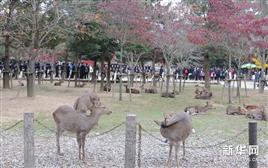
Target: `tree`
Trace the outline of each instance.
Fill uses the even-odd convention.
[[[134,0],[136,1],[115,0],[111,1],[107,1],[99,4],[99,11],[101,14],[103,23],[106,27],[107,34],[109,34],[112,38],[117,39],[120,43],[120,52],[121,54],[120,63],[122,63],[124,48],[127,43],[133,43],[138,37],[142,39],[147,39],[146,33],[148,29],[149,23],[146,17],[145,13],[146,11],[142,1]],[[119,100],[122,101],[122,79],[120,76],[119,96]],[[122,68],[120,68],[120,72],[122,76]]]
[[[165,61],[167,78],[166,83],[166,91],[164,92],[169,92],[169,86],[171,66],[177,58],[179,61],[179,57],[185,56],[187,52],[190,48],[194,46],[188,42],[187,36],[189,28],[186,18],[187,11],[184,5],[181,3],[176,4],[176,6],[171,7],[171,5],[163,6],[158,2],[153,8],[152,17],[152,28],[150,32],[152,33],[151,40],[152,46],[160,48],[161,52],[163,53],[163,57]]]
[[[10,88],[9,82],[10,80],[10,65],[9,67],[10,59],[10,52],[11,44],[13,40],[14,33],[13,24],[15,12],[16,7],[18,3],[16,0],[7,0],[9,1],[0,2],[2,7],[1,9],[0,7],[0,12],[3,13],[3,14],[1,18],[1,22],[3,26],[2,30],[3,30],[2,34],[1,34],[4,38],[4,45],[5,51],[4,55],[5,55],[4,59],[4,63],[3,88]]]

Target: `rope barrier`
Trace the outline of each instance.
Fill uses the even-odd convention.
[[[266,132],[261,128],[257,129],[265,135],[268,136],[268,133]]]
[[[163,141],[163,140],[157,137],[142,127],[141,124],[138,123],[139,126],[142,131],[143,131],[155,139],[163,143],[167,143],[167,141]]]
[[[17,122],[9,127],[2,130],[3,132],[6,131],[7,131],[13,128],[19,124],[23,122],[23,120],[21,120]]]
[[[216,147],[232,140],[233,140],[241,135],[247,131],[247,129],[245,129],[235,135],[229,138],[228,139],[218,143],[210,145],[204,146],[195,146],[191,147],[191,146],[185,148],[191,148],[195,149],[193,148],[198,149],[209,148]]]
[[[123,122],[119,124],[106,131],[103,132],[97,135],[94,135],[88,137],[93,138],[101,136],[106,134],[118,128],[124,124],[126,122]],[[40,125],[47,129],[51,132],[56,133],[56,131],[51,129],[51,128],[48,127],[44,124],[39,121],[40,120],[35,119],[36,122]],[[70,136],[64,135],[62,136],[72,137],[74,136]]]
[[[92,138],[98,137],[106,134],[113,131],[114,130],[122,126],[125,122],[123,122],[119,124],[106,131],[101,133],[97,135],[89,136]]]
[[[195,149],[210,148],[215,147],[230,141],[238,137],[247,131],[249,129],[244,129],[235,135],[229,138],[228,139],[218,143],[204,146],[191,146],[185,148],[197,148]],[[141,130],[145,132],[156,140],[157,140],[163,143],[167,143],[167,141],[163,141],[163,140],[157,137],[145,129],[139,124],[138,124]]]

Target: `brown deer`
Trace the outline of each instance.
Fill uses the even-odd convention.
[[[187,112],[191,115],[196,115],[202,113],[204,113],[208,111],[208,109],[211,109],[212,107],[212,105],[208,102],[207,101],[205,106],[195,105],[197,106],[189,106],[184,109],[184,112]]]
[[[226,114],[229,115],[246,115],[248,111],[246,111],[248,110],[240,106],[234,105],[229,105],[226,110]]]
[[[208,91],[210,92],[205,92],[201,91],[199,95],[198,93],[195,97],[195,99],[206,99],[204,100],[209,99],[212,97],[212,92]]]
[[[164,97],[175,98],[175,94],[172,92],[166,93],[168,92],[165,92],[161,94],[161,97]]]
[[[105,84],[103,90],[109,92],[111,91],[111,84]]]
[[[57,110],[53,112],[53,117],[57,127],[56,136],[57,152],[59,155],[63,155],[60,151],[60,137],[64,131],[68,131],[74,133],[76,133],[77,137],[77,141],[79,148],[79,159],[80,159],[84,160],[85,156],[84,145],[85,147],[85,140],[86,136],[90,131],[98,122],[99,119],[101,115],[106,114],[111,114],[112,112],[105,107],[101,106],[94,108],[89,116],[79,113],[76,112],[72,107],[65,105],[63,105],[56,109]]]
[[[129,93],[131,89],[131,93],[135,94],[139,94],[140,92],[137,88],[133,88],[133,87],[128,88],[128,85],[124,85],[126,89],[126,93]]]
[[[157,93],[157,89],[155,88],[145,88],[145,93],[157,94],[155,93]]]
[[[159,121],[155,121],[155,123],[161,127],[160,130],[161,135],[167,139],[170,145],[169,156],[168,155],[167,167],[170,167],[171,158],[172,148],[175,147],[175,155],[177,167],[179,167],[178,152],[181,141],[184,145],[184,142],[192,132],[192,124],[190,115],[189,115],[186,113],[172,113],[174,114],[165,115],[165,117],[164,121],[160,122]]]
[[[77,112],[86,114],[88,110],[92,111],[92,109],[101,104],[100,99],[98,95],[92,92],[87,92],[81,96],[77,98],[73,106],[73,107]]]
[[[62,81],[57,81],[59,82],[55,82],[54,85],[55,86],[62,86],[60,85],[64,82]]]
[[[248,110],[259,108],[259,106],[255,105],[249,105],[243,104],[244,107]]]
[[[259,107],[252,109],[248,110],[246,116],[248,118],[249,118],[257,120],[262,120],[267,121],[268,119],[268,115],[266,111],[265,112],[265,107],[263,106],[259,106]]]

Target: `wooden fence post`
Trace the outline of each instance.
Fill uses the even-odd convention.
[[[257,144],[257,122],[253,121],[255,122],[249,122],[249,168],[257,168],[257,159],[258,149],[259,151]]]
[[[134,114],[128,114],[126,118],[126,129],[125,146],[125,168],[135,168],[136,154],[136,115]]]
[[[32,113],[24,113],[24,167],[27,168],[34,168],[34,114]]]

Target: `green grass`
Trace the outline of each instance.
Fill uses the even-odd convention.
[[[100,119],[98,126],[93,130],[101,132],[108,129],[125,121],[126,116],[128,113],[132,113],[136,114],[138,122],[142,124],[145,129],[155,132],[159,131],[159,127],[152,120],[161,120],[163,117],[163,113],[168,112],[182,112],[186,106],[199,104],[204,105],[206,101],[194,99],[194,89],[193,85],[186,85],[184,92],[174,98],[163,98],[158,94],[153,94],[133,95],[131,103],[129,100],[128,94],[124,94],[124,101],[118,101],[118,92],[113,97],[104,93],[100,94],[102,102],[114,112],[110,115],[104,116]],[[194,128],[199,132],[203,132],[209,135],[219,134],[222,136],[228,136],[240,131],[247,127],[250,120],[245,118],[244,116],[228,116],[224,114],[227,106],[227,90],[225,91],[224,96],[221,96],[222,87],[218,86],[212,86],[213,95],[213,99],[216,103],[215,105],[216,109],[212,109],[205,115],[194,116],[192,119]],[[36,87],[36,94],[47,96],[60,96],[71,95],[76,97],[82,94],[88,88],[59,87],[55,87],[50,84],[45,84]],[[35,117],[50,128],[54,129],[55,125],[51,115],[44,111],[39,111]],[[267,96],[267,92],[262,96],[256,96],[253,98],[244,96],[244,92],[241,90],[242,100],[245,101],[250,100],[251,102],[256,103],[265,102],[265,96]],[[263,121],[258,121],[258,126],[268,131],[267,122]],[[45,130],[42,126],[38,125],[36,131],[41,133]],[[2,124],[5,127],[12,124],[12,122]]]

